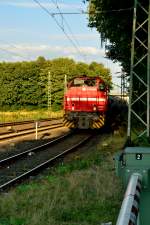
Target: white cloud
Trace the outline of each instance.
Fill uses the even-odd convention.
[[[17,33],[19,35],[21,34],[29,36],[29,37],[33,36],[47,39],[48,40],[62,41],[66,40],[66,36],[63,34],[52,34],[50,35],[41,33],[41,32],[34,31],[27,29],[29,30],[24,29],[16,28],[11,27],[13,28],[4,28],[0,29],[0,34],[3,35],[12,35]],[[99,38],[99,34],[97,33],[92,34],[91,32],[91,34],[87,33],[83,34],[74,33],[73,36],[73,38],[77,40],[78,41],[94,41]],[[70,34],[69,36],[72,38],[72,35]]]
[[[85,39],[86,41],[91,40],[95,40],[95,39],[100,37],[98,33],[93,33],[95,34],[90,33],[92,34],[88,34],[84,33],[86,34],[74,34],[74,36],[76,39],[77,40],[83,41],[82,40],[84,41]]]
[[[27,54],[29,53],[34,55],[35,54],[44,54],[42,55],[49,53],[59,53],[59,54],[67,56],[68,55],[79,55],[80,53],[89,56],[104,56],[105,51],[103,50],[105,49],[98,49],[94,47],[89,46],[83,47],[79,47],[78,50],[79,50],[78,52],[76,48],[69,46],[58,46],[42,45],[37,45],[19,44],[11,46],[6,44],[4,45],[0,45],[0,48],[6,49],[6,50],[21,54]]]
[[[49,59],[61,57],[68,57],[73,59],[76,61],[83,61],[87,63],[89,63],[92,61],[97,61],[97,59],[102,59],[103,61],[104,53],[104,49],[98,49],[94,47],[90,46],[82,47],[79,48],[79,52],[78,50],[71,46],[58,46],[60,45],[54,46],[47,45],[45,44],[41,45],[21,44],[13,45],[1,44],[0,47],[0,52],[4,53],[0,55],[0,61],[27,61],[34,60],[39,56],[43,56],[47,59]]]
[[[18,32],[19,30],[20,29],[12,28],[1,28],[0,31],[0,33],[9,33]]]
[[[43,56],[47,59],[51,59],[61,57],[66,57],[74,59],[76,61],[82,61],[87,63],[91,63],[92,61],[96,61],[100,63],[103,63],[105,67],[110,69],[113,76],[113,82],[117,84],[120,84],[120,78],[116,77],[119,75],[115,73],[117,73],[121,71],[121,67],[120,67],[119,63],[113,63],[112,61],[105,58],[105,50],[103,49],[98,49],[92,46],[80,47],[80,55],[79,53],[74,47],[70,46],[58,46],[60,45],[54,46],[44,44],[40,45],[23,44],[11,45],[2,45],[1,43],[0,48],[0,52],[3,52],[3,54],[0,54],[0,61],[13,61],[11,62],[17,61],[21,61],[25,60],[27,61],[34,60],[39,56]],[[1,51],[1,49],[5,49],[7,51]],[[8,51],[10,52],[5,52]],[[83,57],[84,54],[84,59]]]
[[[99,38],[99,34],[98,33],[96,34],[97,33],[93,34],[75,34],[74,32],[73,38],[79,41],[88,41],[92,40],[92,41],[96,39],[97,38]],[[53,36],[53,34],[49,36],[45,36],[48,37],[49,40],[66,40],[66,36],[65,38],[64,34],[55,35],[55,33]]]

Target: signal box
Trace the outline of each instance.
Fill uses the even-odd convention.
[[[146,147],[126,147],[124,151],[120,152],[115,155],[115,162],[116,172],[118,176],[122,179],[124,186],[125,187],[127,187],[130,178],[132,174],[137,173],[141,175],[142,179],[142,187],[140,200],[139,217],[139,223],[137,224],[144,225],[149,225],[150,223],[150,148]]]
[[[115,158],[115,162],[116,172],[118,176],[122,179],[124,185],[127,186],[130,176],[134,173],[138,173],[142,175],[142,182],[144,189],[150,187],[150,148],[144,147],[128,147],[122,152],[120,152],[116,154]]]

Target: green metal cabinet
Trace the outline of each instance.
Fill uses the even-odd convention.
[[[139,221],[139,225],[150,225],[150,148],[144,147],[126,147],[124,151],[120,152],[115,155],[115,166],[117,175],[122,179],[125,188],[126,187],[127,187],[129,179],[133,173],[137,173],[141,174],[142,178],[142,190],[140,200]]]

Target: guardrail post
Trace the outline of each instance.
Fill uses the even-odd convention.
[[[137,173],[133,173],[130,178],[122,204],[121,208],[116,225],[128,225],[132,224],[133,225],[137,225],[139,224],[138,220],[139,208],[140,197],[141,191],[141,185],[142,177],[141,175]]]

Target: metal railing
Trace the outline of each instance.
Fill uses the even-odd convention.
[[[138,219],[139,211],[139,206],[141,190],[141,185],[142,177],[141,175],[137,173],[133,173],[130,178],[127,188],[121,208],[116,225],[128,225],[132,224],[135,225],[139,225]]]

